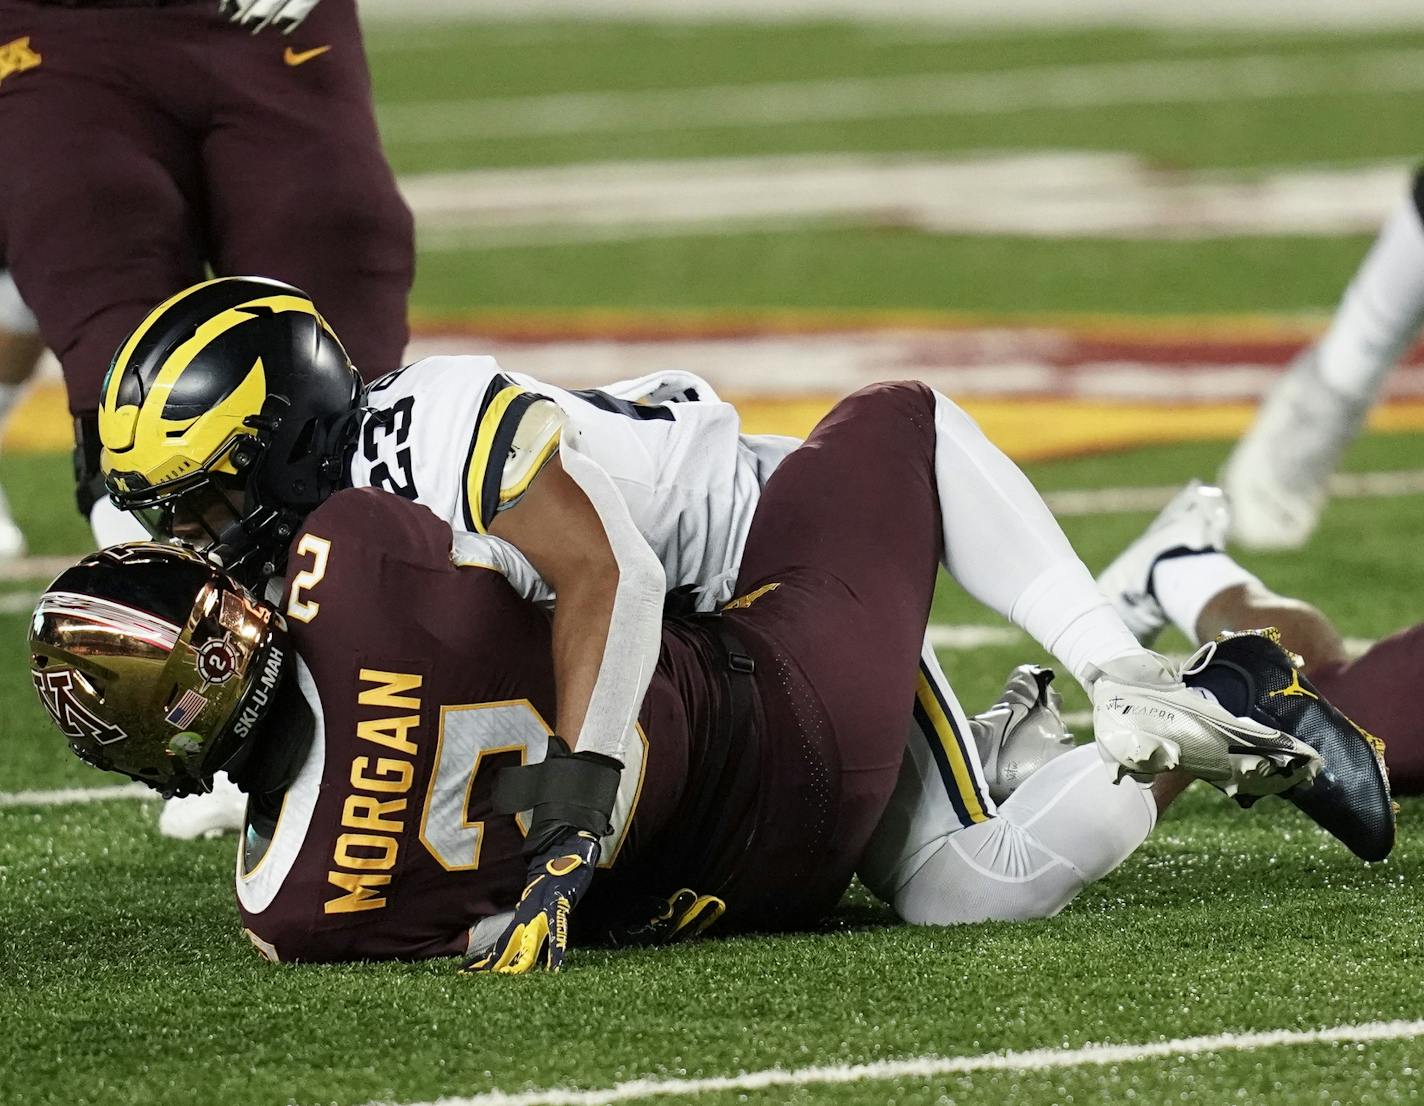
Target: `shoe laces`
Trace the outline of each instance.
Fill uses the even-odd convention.
[[[1204,670],[1211,662],[1217,649],[1218,643],[1215,639],[1205,643],[1196,650],[1183,664],[1179,675],[1183,677],[1197,674]]]

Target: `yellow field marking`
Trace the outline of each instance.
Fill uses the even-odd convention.
[[[1096,401],[1036,399],[967,399],[960,404],[980,425],[988,437],[1018,461],[1042,460],[1139,446],[1191,441],[1236,439],[1248,426],[1256,408],[1249,404],[1217,404],[1172,408],[1143,404],[1119,404]],[[727,397],[740,408],[746,433],[779,433],[804,437],[834,403],[834,397],[774,399]],[[1369,427],[1383,431],[1424,430],[1424,402],[1386,404],[1372,412]]]

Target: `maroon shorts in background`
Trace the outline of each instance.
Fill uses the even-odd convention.
[[[291,282],[311,294],[368,380],[398,366],[407,339],[406,302],[414,266],[412,222],[380,147],[354,0],[324,0],[294,34],[253,33],[226,21],[213,0],[157,6],[69,8],[16,0],[0,0],[0,54],[24,63],[0,67],[0,253],[64,368],[72,412],[94,412],[102,379],[117,345],[154,305],[213,270],[217,274],[263,275]]]
[[[1354,661],[1307,667],[1308,675],[1320,692],[1352,720],[1385,742],[1385,759],[1395,795],[1424,794],[1424,717],[1412,698],[1424,673],[1424,623],[1383,639]]]

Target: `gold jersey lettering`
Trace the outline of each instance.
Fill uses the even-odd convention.
[[[370,758],[362,756],[353,759],[350,779],[351,785],[354,789],[380,793],[405,793],[410,789],[414,772],[414,766],[408,761],[384,757],[379,758],[376,763],[375,775],[368,774]]]
[[[30,47],[30,36],[25,36],[0,45],[0,83],[13,74],[36,68],[42,63],[42,56]]]
[[[364,689],[359,693],[358,701],[361,705],[420,710],[421,702],[418,697],[404,695],[405,692],[419,690],[423,681],[421,676],[415,674],[397,673],[366,669],[362,669],[358,676],[363,683],[371,683],[378,686]]]
[[[389,816],[403,811],[407,804],[405,799],[382,801],[370,796],[352,795],[347,797],[344,806],[342,824],[350,829],[369,830],[374,832],[401,833],[404,827],[403,821]]]
[[[408,732],[418,727],[420,723],[419,715],[370,720],[357,723],[357,735],[359,739],[370,741],[413,756],[417,751],[417,745],[407,737]]]
[[[398,852],[398,843],[394,838],[375,834],[346,833],[338,838],[334,855],[335,863],[340,867],[356,870],[388,870],[394,866]],[[370,855],[357,854],[356,849],[372,850]]]
[[[383,908],[387,905],[386,899],[372,888],[387,886],[390,882],[391,876],[366,873],[354,873],[329,871],[328,882],[347,893],[341,897],[329,900],[324,905],[324,913],[331,914],[355,912]]]
[[[326,914],[382,909],[388,905],[388,896],[372,889],[391,885],[392,876],[372,874],[393,869],[399,853],[399,837],[405,830],[406,797],[416,779],[413,758],[419,749],[410,736],[420,725],[420,714],[415,714],[357,721],[356,738],[375,743],[406,756],[381,756],[374,759],[365,755],[352,758],[349,775],[352,792],[345,798],[342,809],[342,828],[355,832],[341,833],[335,844],[327,882],[347,893],[324,903]],[[361,669],[359,676],[363,686],[358,692],[358,705],[421,711],[421,698],[410,693],[420,690],[424,679],[420,675]]]

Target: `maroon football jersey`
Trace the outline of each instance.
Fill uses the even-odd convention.
[[[489,569],[451,566],[449,528],[426,509],[386,493],[366,489],[340,492],[310,516],[292,545],[283,605],[298,660],[289,678],[296,681],[316,720],[310,753],[282,799],[273,829],[252,803],[237,872],[238,905],[248,934],[267,955],[286,961],[414,958],[464,953],[469,929],[483,918],[512,909],[524,885],[523,832],[513,816],[498,816],[490,809],[494,776],[500,767],[542,760],[555,713],[549,617]],[[712,733],[716,674],[703,662],[697,634],[673,634],[643,709],[615,811],[613,832],[604,839],[601,867],[645,870],[684,796],[690,757],[702,756],[689,741],[688,706]]]

